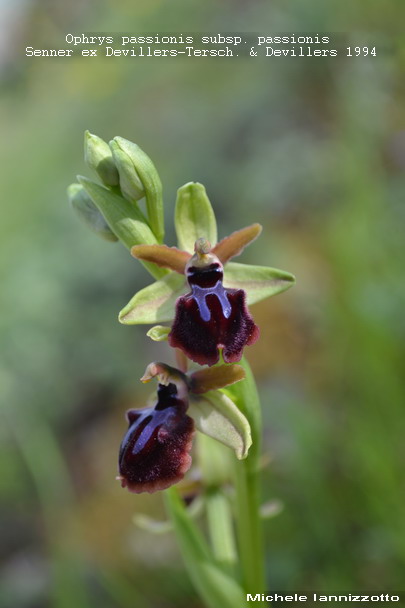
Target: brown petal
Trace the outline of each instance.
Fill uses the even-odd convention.
[[[189,253],[180,250],[174,247],[169,247],[165,245],[136,245],[131,248],[131,254],[138,259],[145,261],[154,263],[159,266],[171,269],[181,274],[184,274],[185,268],[186,265],[191,256]]]
[[[221,365],[221,366],[203,369],[191,374],[191,392],[197,394],[201,394],[211,390],[219,389],[237,382],[245,378],[245,373],[242,367],[238,365]]]
[[[240,254],[246,246],[256,239],[260,234],[262,230],[262,226],[257,223],[235,232],[221,240],[212,250],[212,253],[216,255],[220,260],[224,264],[230,259]],[[156,246],[147,246],[152,247]]]

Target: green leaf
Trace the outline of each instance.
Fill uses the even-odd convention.
[[[200,238],[205,238],[214,246],[217,241],[217,226],[214,212],[210,202],[206,194],[206,190],[202,184],[190,182],[179,188],[177,196],[175,211],[175,225],[178,241],[179,248],[189,252],[193,252],[195,241]]]
[[[170,321],[174,318],[176,299],[188,291],[184,276],[172,272],[160,280],[146,287],[135,294],[135,295],[119,314],[119,321],[124,324],[152,324]]]
[[[150,228],[140,210],[134,205],[110,190],[82,176],[78,176],[78,180],[101,213],[114,234],[119,238],[129,250],[135,245],[142,244],[156,244],[156,238]],[[167,274],[167,270],[160,268],[154,264],[146,262],[142,263],[155,278],[159,278]]]
[[[162,243],[164,234],[164,220],[163,209],[162,186],[159,175],[152,161],[149,157],[139,146],[132,142],[121,137],[116,137],[112,140],[118,146],[121,151],[127,155],[127,158],[133,169],[133,176],[139,177],[141,183],[145,192],[148,217],[151,227],[159,243]],[[128,165],[126,165],[125,172],[128,168]],[[119,163],[118,168],[121,174]]]
[[[197,428],[199,431],[219,441],[234,450],[238,459],[244,459],[247,455],[249,449],[252,443],[250,428],[249,424],[246,418],[231,399],[221,391],[210,391],[200,396],[194,395],[190,395],[190,402],[189,413],[194,420]]]
[[[118,239],[106,222],[103,216],[100,212],[84,189],[80,184],[71,184],[67,190],[69,200],[72,207],[84,224],[99,236],[105,240],[112,242],[117,242]]]
[[[224,282],[225,287],[245,290],[247,294],[247,303],[251,305],[264,299],[284,291],[291,287],[295,282],[295,277],[290,273],[270,267],[249,265],[231,262],[225,265]]]
[[[154,341],[160,342],[163,341],[167,340],[169,334],[171,330],[171,328],[166,326],[156,325],[149,330],[146,335],[152,339]]]
[[[186,509],[175,488],[170,488],[165,494],[167,508],[172,520],[184,563],[192,582],[208,608],[232,608],[245,605],[246,595],[237,581],[227,574],[217,565],[207,544],[200,531],[188,515]]]

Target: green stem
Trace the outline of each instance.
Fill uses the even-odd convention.
[[[198,593],[208,608],[233,608],[244,605],[245,595],[243,590],[235,579],[226,572],[215,559],[210,548],[203,537],[200,531],[188,514],[184,505],[175,488],[169,488],[165,493],[165,500],[167,509],[173,524],[179,546],[188,573]]]
[[[207,491],[205,499],[206,505],[208,526],[212,550],[215,557],[220,564],[231,574],[237,561],[237,554],[232,523],[232,515],[228,499],[219,488],[214,488]]]
[[[204,500],[206,508],[208,528],[212,551],[215,558],[224,567],[229,574],[234,574],[234,570],[237,559],[237,553],[231,508],[228,498],[223,492],[222,487],[229,482],[229,468],[231,461],[229,454],[229,449],[213,439],[200,433],[197,444],[198,459],[206,489],[204,496]]]
[[[248,419],[251,426],[253,443],[248,456],[245,460],[236,462],[234,468],[236,496],[236,524],[243,585],[246,593],[266,593],[264,562],[264,549],[262,528],[260,514],[260,490],[259,459],[261,451],[261,412],[259,399],[255,381],[249,365],[244,358],[241,363],[245,370],[246,379],[232,386],[227,389],[238,406]]]

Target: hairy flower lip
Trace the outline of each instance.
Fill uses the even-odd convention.
[[[122,486],[135,493],[147,492],[151,493],[167,488],[181,480],[191,465],[192,461],[190,453],[194,432],[194,421],[186,413],[189,404],[188,397],[188,391],[180,396],[177,389],[177,385],[171,382],[158,385],[157,400],[154,406],[135,410],[128,410],[127,415],[129,427],[121,443],[119,454],[119,478]]]
[[[116,479],[120,481],[122,486],[134,493],[148,492],[153,493],[167,488],[181,480],[192,464],[191,452],[195,429],[194,419],[187,415],[191,396],[221,388],[242,380],[245,376],[242,366],[227,366],[223,365],[213,369],[202,369],[187,376],[179,370],[160,362],[153,362],[148,365],[141,380],[148,381],[155,377],[158,381],[157,398],[154,405],[145,408],[128,410],[127,415],[129,426],[121,443],[118,460],[119,474]]]
[[[255,343],[259,336],[259,331],[252,318],[246,304],[246,295],[243,289],[231,289],[223,287],[223,266],[220,259],[207,249],[207,243],[204,239],[202,243],[196,242],[195,247],[196,253],[186,264],[186,275],[191,292],[178,298],[176,302],[176,314],[168,340],[170,346],[179,348],[192,360],[202,365],[206,364],[212,366],[218,362],[220,355],[219,350],[223,349],[223,360],[228,363],[239,361],[242,356],[244,346]]]

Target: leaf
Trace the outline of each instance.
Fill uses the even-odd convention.
[[[146,335],[152,339],[154,341],[160,342],[163,341],[167,340],[169,334],[171,330],[171,328],[166,326],[156,325],[149,330]]]
[[[138,259],[156,264],[161,267],[168,268],[181,274],[184,274],[186,265],[191,256],[186,252],[173,247],[169,247],[165,245],[137,245],[131,248],[131,254]]]
[[[247,303],[251,305],[264,299],[284,291],[291,287],[295,282],[295,277],[290,273],[270,267],[250,265],[230,262],[225,266],[224,283],[225,287],[245,290],[247,294]]]
[[[201,394],[211,390],[222,388],[244,379],[245,373],[242,367],[238,365],[221,365],[208,368],[204,368],[191,374],[190,378],[191,382],[191,391],[195,394]]]
[[[198,430],[217,440],[235,450],[236,455],[238,459],[242,459],[246,457],[252,442],[250,428],[248,421],[235,404],[228,396],[219,391],[210,391],[201,396],[190,395],[190,402],[189,413],[193,418]]]
[[[246,596],[237,581],[227,574],[217,565],[207,544],[200,531],[190,518],[175,488],[170,488],[165,494],[167,508],[173,523],[182,556],[185,566],[194,585],[208,608],[234,608],[245,604]]]
[[[178,241],[179,248],[188,252],[193,252],[195,241],[199,238],[205,238],[214,246],[217,240],[217,226],[214,212],[203,185],[198,183],[190,182],[178,189],[175,211],[175,225]]]
[[[255,240],[260,234],[262,230],[262,226],[257,223],[235,232],[221,240],[212,250],[212,251],[221,261],[224,264],[230,259],[240,254],[246,246]]]
[[[160,280],[148,286],[136,293],[127,305],[122,310],[119,314],[119,321],[124,324],[152,324],[170,321],[174,318],[175,312],[175,306],[177,298],[187,292],[187,288],[184,277],[176,273],[172,272]]]

